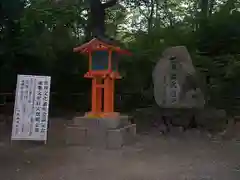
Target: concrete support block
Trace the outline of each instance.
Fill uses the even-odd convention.
[[[107,136],[105,135],[95,136],[91,135],[87,135],[87,141],[86,145],[90,146],[91,147],[98,147],[105,148],[107,146],[106,142]]]
[[[124,145],[130,144],[134,142],[136,135],[136,125],[134,124],[133,124],[117,129],[108,130],[107,135],[107,148],[115,149],[118,148],[122,147]]]
[[[107,148],[113,149],[117,149],[122,147],[124,143],[122,134],[121,129],[116,129],[112,130],[108,130],[107,135]]]
[[[107,117],[109,118],[97,118],[81,117],[77,117],[73,119],[74,124],[66,128],[66,140],[67,144],[80,145],[86,145],[94,147],[101,147],[114,149],[119,148],[125,144],[129,144],[133,142],[136,134],[136,125],[130,123],[127,116],[120,116],[116,118]]]
[[[131,124],[127,126],[126,126],[122,129],[123,135],[124,144],[126,145],[134,143],[134,142],[136,138],[136,124]]]
[[[105,127],[99,125],[98,127],[92,128],[87,128],[87,145],[91,146],[104,147],[106,146],[106,142],[107,130]]]
[[[90,128],[93,127],[100,126],[104,127],[108,129],[113,129],[121,126],[121,125],[123,121],[125,125],[126,124],[128,120],[127,116],[120,117],[110,118],[112,117],[105,118],[99,118],[79,117],[75,117],[73,120],[73,124]]]
[[[121,122],[120,123],[120,118],[119,117],[117,118],[104,118],[100,119],[100,121],[98,122],[100,122],[102,126],[104,126],[108,129],[114,129],[119,127]]]
[[[97,118],[79,117],[75,117],[74,119],[73,117],[73,124],[76,125],[86,127],[93,127],[98,125],[99,123],[99,119]]]
[[[120,125],[121,127],[126,126],[130,124],[131,124],[130,119],[132,117],[130,117],[126,115],[122,116],[120,116]]]
[[[85,144],[91,146],[106,146],[106,134],[107,128],[103,119],[97,118],[79,117],[77,117],[73,119],[74,125],[80,127],[85,128],[86,132],[85,137]]]

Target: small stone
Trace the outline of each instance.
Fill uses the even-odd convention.
[[[240,172],[240,165],[239,165],[235,167],[234,170]]]
[[[32,162],[30,160],[26,160],[25,163],[30,164]]]
[[[62,176],[58,178],[60,179],[58,180],[64,180],[66,179]]]

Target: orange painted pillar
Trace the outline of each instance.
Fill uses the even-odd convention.
[[[96,101],[97,99],[96,104],[97,111],[98,113],[102,112],[102,86],[101,88],[102,83],[102,80],[99,76],[99,78],[97,78],[97,85],[96,89],[97,87],[96,92]]]
[[[94,113],[98,112],[97,111],[97,90],[96,92],[97,88],[96,90],[97,86],[97,82],[96,78],[93,78],[92,81],[92,107],[91,111]]]
[[[111,77],[109,86],[109,90],[111,93],[109,95],[109,100],[110,112],[114,112],[114,78],[113,80]]]
[[[109,112],[109,103],[108,105],[109,95],[108,89],[109,83],[109,77],[106,77],[104,80],[104,109],[103,110],[105,113]]]
[[[115,79],[112,79],[112,91],[111,89],[112,93],[112,111],[114,111],[115,105],[114,107],[115,98],[114,100],[115,95],[114,97],[115,93]]]
[[[105,113],[109,113],[114,112],[114,80],[112,79],[108,76],[104,79],[104,111]]]

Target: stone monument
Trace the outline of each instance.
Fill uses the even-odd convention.
[[[167,49],[163,52],[162,57],[157,63],[152,74],[153,78],[154,86],[154,94],[155,100],[158,105],[163,108],[203,108],[205,104],[204,95],[201,88],[201,84],[198,78],[196,71],[194,67],[190,56],[185,46],[178,46],[176,47],[171,47]]]

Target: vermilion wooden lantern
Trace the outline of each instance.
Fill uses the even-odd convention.
[[[92,79],[92,104],[91,111],[86,115],[99,116],[97,117],[115,116],[120,115],[114,111],[114,87],[115,79],[120,79],[121,77],[118,71],[118,64],[120,55],[131,55],[131,53],[127,51],[113,45],[110,45],[95,38],[89,42],[82,45],[78,47],[74,48],[74,52],[78,52],[88,54],[89,60],[89,68],[88,72],[83,77]]]

